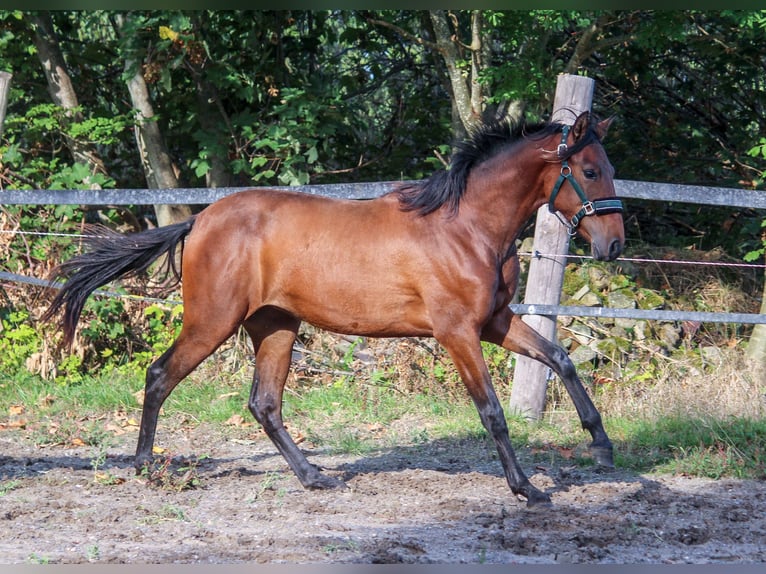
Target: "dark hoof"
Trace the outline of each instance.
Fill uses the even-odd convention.
[[[317,475],[309,479],[302,481],[304,488],[312,490],[345,489],[349,487],[341,480],[321,474],[317,474]]]
[[[143,457],[139,458],[137,457],[134,461],[134,466],[137,476],[148,474],[152,469],[154,465],[154,459],[151,457]]]
[[[527,508],[532,509],[538,509],[549,508],[553,506],[549,495],[531,486],[526,492],[520,493],[527,499]]]
[[[595,446],[591,445],[589,448],[590,454],[599,466],[611,469],[615,467],[613,459],[613,448],[610,446],[606,447],[602,446]]]

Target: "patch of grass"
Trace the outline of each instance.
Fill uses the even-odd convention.
[[[197,488],[201,485],[201,481],[198,471],[198,460],[185,461],[179,464],[174,463],[170,454],[166,454],[161,460],[157,461],[149,468],[144,468],[141,475],[147,479],[148,483],[160,489],[178,492]]]
[[[147,512],[147,516],[139,519],[138,522],[143,524],[150,525],[176,521],[184,522],[189,520],[183,508],[173,504],[166,504],[155,510],[145,509]]]
[[[263,499],[266,493],[270,491],[276,492],[276,498],[281,499],[286,495],[286,489],[281,486],[277,486],[286,478],[283,472],[272,471],[266,473],[263,479],[258,484],[252,493],[246,497],[245,502],[249,504],[253,504]]]
[[[610,427],[616,431],[612,433],[617,448],[616,459],[617,465],[641,472],[651,472],[685,474],[715,478],[729,477],[736,478],[766,478],[766,421],[731,417],[723,419],[707,418],[684,418],[668,416],[653,421],[620,419],[611,423]]]
[[[45,565],[50,564],[50,558],[43,556],[39,555],[36,553],[32,553],[28,558],[28,562],[31,564],[41,565]]]
[[[0,497],[4,496],[17,488],[21,486],[21,481],[16,479],[10,480],[0,482]]]

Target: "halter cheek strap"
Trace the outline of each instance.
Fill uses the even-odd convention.
[[[570,235],[575,235],[577,227],[584,217],[592,215],[603,215],[613,213],[621,213],[623,209],[622,201],[618,199],[599,199],[590,201],[573,175],[567,161],[563,158],[560,175],[555,184],[548,203],[549,211],[557,216],[567,229]],[[582,203],[581,209],[567,222],[560,217],[554,205],[555,200],[565,180],[569,181]],[[563,156],[567,150],[566,142],[570,127],[563,126],[561,142],[558,147],[558,155]]]

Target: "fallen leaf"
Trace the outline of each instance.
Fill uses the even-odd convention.
[[[53,404],[55,400],[55,397],[49,394],[40,399],[38,404],[42,407],[47,407]]]
[[[157,446],[153,446],[152,450],[153,454],[162,454],[167,451],[166,450],[165,448]]]
[[[231,426],[242,426],[244,422],[244,420],[243,416],[238,414],[233,414],[224,424]]]
[[[18,420],[7,422],[9,423],[0,423],[0,430],[15,429],[22,429],[26,427],[27,421],[24,419],[18,419]]]
[[[113,474],[105,472],[97,472],[94,476],[95,480],[100,483],[110,485],[116,485],[125,483],[126,481],[124,478],[115,476]]]
[[[105,430],[106,430],[116,435],[121,435],[125,433],[125,431],[123,427],[119,425],[111,423],[109,423],[105,425]]]
[[[25,411],[25,407],[22,405],[11,405],[9,408],[9,414],[12,416],[17,416],[23,414]]]
[[[566,459],[571,459],[574,455],[574,450],[573,448],[561,447],[556,447],[556,449],[561,456]]]

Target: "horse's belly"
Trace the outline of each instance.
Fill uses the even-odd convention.
[[[323,329],[340,333],[376,337],[419,336],[429,336],[432,331],[428,315],[421,301],[414,297],[397,296],[389,292],[373,289],[366,291],[345,288],[339,289],[323,289],[319,284],[311,296],[292,296],[280,306],[306,322]]]

